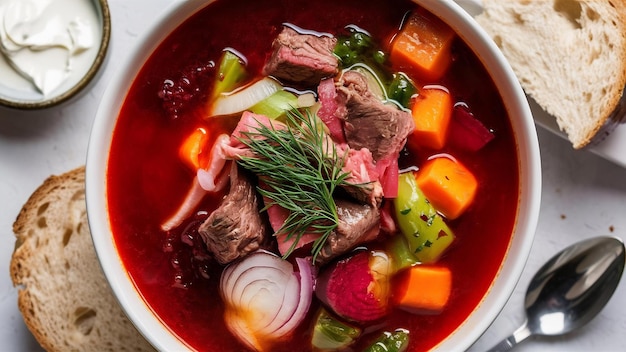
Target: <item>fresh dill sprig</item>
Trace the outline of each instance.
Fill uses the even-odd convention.
[[[312,254],[314,263],[330,234],[337,228],[339,219],[333,195],[336,188],[347,184],[346,179],[351,175],[343,170],[345,159],[339,156],[335,145],[326,134],[321,124],[310,111],[303,112],[293,109],[287,113],[287,129],[276,128],[260,124],[254,131],[244,133],[241,141],[254,153],[253,157],[243,156],[237,161],[241,166],[257,175],[263,184],[257,188],[259,193],[268,200],[263,210],[266,210],[273,205],[277,205],[289,211],[289,215],[277,233],[285,233],[288,239],[296,238],[284,257],[288,257],[295,249],[297,244],[305,233],[315,233],[321,235],[313,243]]]

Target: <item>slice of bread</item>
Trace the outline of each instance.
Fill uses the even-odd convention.
[[[17,239],[9,270],[14,284],[18,289],[18,305],[27,326],[44,349],[48,351],[148,351],[154,350],[127,318],[115,298],[104,276],[96,256],[87,222],[84,185],[85,169],[81,167],[62,175],[49,177],[31,196],[23,207],[13,226]]]
[[[616,125],[610,115],[617,109],[626,83],[626,1],[619,0],[482,0],[484,9],[476,18],[479,23],[494,40],[510,63],[526,93],[534,99],[546,112],[555,117],[560,129],[566,133],[574,148],[579,149],[589,144],[602,128],[604,134],[606,125]]]

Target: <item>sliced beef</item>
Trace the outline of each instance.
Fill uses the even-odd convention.
[[[347,252],[362,243],[375,239],[379,233],[380,229],[380,214],[378,209],[370,205],[357,203],[345,200],[337,199],[336,202],[339,220],[339,224],[337,228],[328,238],[316,259],[316,264],[324,264],[336,257]]]
[[[343,171],[351,174],[346,180],[350,184],[341,187],[351,196],[362,203],[369,204],[377,208],[380,206],[383,196],[383,189],[379,179],[379,175],[371,153],[368,149],[360,149],[358,150],[339,145],[337,147],[338,153],[344,158],[344,166]]]
[[[272,205],[267,210],[267,214],[274,233],[280,255],[284,255],[292,249],[295,250],[305,247],[319,238],[319,234],[310,232],[304,233],[300,238],[298,242],[294,245],[296,238],[296,236],[289,237],[287,233],[283,233],[279,232],[290,213],[288,210],[277,205]]]
[[[318,95],[318,99],[320,103],[320,107],[317,113],[318,117],[322,120],[327,127],[331,138],[337,143],[341,144],[346,143],[344,133],[343,120],[339,118],[337,111],[341,108],[337,101],[337,92],[335,86],[334,78],[328,78],[321,81],[317,89]]]
[[[312,86],[316,85],[323,79],[330,76],[334,76],[338,71],[338,59],[332,54],[336,43],[336,38],[324,35],[302,34],[290,27],[285,26],[282,31],[273,42],[272,47],[273,51],[270,58],[266,63],[263,72],[266,75],[273,76],[281,80],[306,86]]]
[[[268,226],[260,214],[260,202],[254,186],[243,171],[239,170],[236,163],[232,163],[230,178],[230,193],[225,197],[220,205],[205,221],[199,228],[199,232],[208,249],[219,263],[225,264],[242,257],[266,245],[269,235]]]
[[[368,148],[376,161],[398,154],[403,147],[409,134],[414,130],[414,123],[411,114],[390,105],[385,105],[380,99],[370,92],[365,76],[355,71],[346,71],[337,84],[338,103],[346,107],[337,111],[344,116],[340,116],[344,121],[344,133],[348,144],[354,149]]]

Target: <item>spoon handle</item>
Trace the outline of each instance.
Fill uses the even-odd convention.
[[[531,331],[528,327],[528,321],[526,320],[522,326],[517,329],[514,333],[497,344],[486,352],[504,352],[512,350],[514,346],[518,344],[523,341],[531,335]]]

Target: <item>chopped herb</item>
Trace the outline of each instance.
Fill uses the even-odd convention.
[[[434,243],[426,239],[426,241],[419,245],[414,252],[414,253],[418,253],[426,248],[430,248],[433,244]]]
[[[276,129],[271,126],[258,126],[255,131],[244,133],[245,138],[240,139],[242,143],[249,147],[255,156],[244,156],[237,162],[243,167],[256,174],[264,182],[264,187],[259,189],[260,194],[268,200],[263,211],[275,204],[287,210],[291,213],[277,233],[285,233],[288,239],[295,237],[292,247],[284,254],[285,258],[289,256],[305,233],[315,233],[321,235],[313,244],[312,253],[314,262],[331,233],[337,228],[339,220],[333,193],[337,187],[347,184],[348,173],[343,171],[345,159],[338,156],[335,145],[327,138],[321,125],[317,123],[315,117],[307,110],[305,114],[295,109],[287,113],[287,129]]]
[[[403,215],[406,215],[410,213],[411,212],[411,208],[407,208],[409,209],[404,209],[399,212]]]
[[[432,226],[434,221],[436,217],[436,214],[432,214],[428,219],[427,222],[427,226]]]

